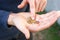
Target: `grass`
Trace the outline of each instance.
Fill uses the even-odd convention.
[[[52,26],[50,26],[52,27],[46,30],[48,31],[43,30],[46,32],[48,33],[45,35],[45,40],[60,40],[60,33],[59,35],[60,30],[60,26],[56,23]]]

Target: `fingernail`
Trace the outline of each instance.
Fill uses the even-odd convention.
[[[33,20],[36,18],[32,17],[32,21]]]
[[[32,20],[36,19],[35,18],[35,17],[31,15]]]
[[[36,21],[39,21],[37,18]]]
[[[20,8],[20,5],[18,5],[18,8]]]
[[[25,35],[27,40],[28,39],[30,38],[30,35]]]

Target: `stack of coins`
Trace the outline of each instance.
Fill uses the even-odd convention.
[[[27,23],[32,24],[32,23],[37,24],[40,22],[35,20],[33,20],[30,16],[27,21]]]

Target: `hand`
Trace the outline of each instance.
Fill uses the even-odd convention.
[[[36,16],[36,20],[40,22],[39,24],[28,24],[27,22],[27,18],[32,16],[29,14],[31,13],[27,13],[24,12],[20,13],[13,15],[11,14],[8,19],[8,23],[9,25],[13,25],[17,27],[17,29],[18,29],[25,35],[28,40],[30,36],[30,35],[29,31],[33,32],[34,30],[35,32],[43,30],[50,27],[53,23],[54,25],[54,23],[57,19],[59,16],[55,13],[57,12],[51,12],[46,14],[40,15],[35,14],[38,16]],[[59,13],[59,12],[58,11],[58,13]]]
[[[55,23],[58,18],[60,15],[57,14],[60,14],[60,12],[55,11],[51,11],[53,12],[50,12],[46,14],[38,15],[36,16],[36,20],[40,22],[39,24],[31,24],[28,28],[29,30],[33,32],[37,32],[48,28]]]
[[[22,8],[26,5],[29,4],[30,6],[30,10],[32,18],[34,19],[36,11],[37,12],[43,11],[47,3],[47,0],[23,0],[22,2],[18,7],[18,8]]]
[[[16,14],[12,13],[9,15],[8,22],[9,25],[13,25],[17,27],[16,28],[24,34],[27,39],[31,38],[30,37],[30,34],[28,29],[27,28],[28,24],[29,25],[27,22],[27,18],[30,17],[30,13],[29,13],[21,12],[23,13],[18,13]]]

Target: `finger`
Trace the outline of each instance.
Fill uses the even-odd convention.
[[[46,27],[48,24],[48,28],[49,27],[55,23],[58,17],[58,16],[55,15],[53,16],[47,21],[48,23],[47,25],[46,23]]]
[[[44,10],[46,6],[47,2],[43,3],[41,10],[41,11],[45,11]]]
[[[34,19],[35,15],[35,11],[36,13],[35,9],[36,11],[35,6],[35,0],[29,0],[30,10],[32,18]]]
[[[18,26],[19,28],[18,29],[24,34],[27,39],[31,38],[30,37],[30,34],[28,29],[26,27],[22,26]]]
[[[51,13],[53,14],[47,18],[50,19],[56,16],[58,16],[57,13],[58,12],[53,12],[55,13]]]
[[[52,15],[45,19],[47,20],[44,20],[48,23],[52,21],[55,21],[53,20],[58,18],[59,17],[55,14],[53,15]]]
[[[60,11],[58,11],[56,12],[59,17],[60,17]]]
[[[23,0],[21,4],[17,6],[19,7],[17,8],[23,8],[27,3],[27,1],[25,0]]]
[[[43,6],[45,2],[46,4],[46,0],[42,0],[42,2],[40,4],[38,9],[39,9],[40,12]]]
[[[56,14],[56,11],[52,11],[48,13],[47,13],[44,15],[42,16],[48,17],[52,15]]]
[[[41,3],[39,5],[38,11],[41,11],[41,8],[44,2],[45,1],[41,0]]]
[[[54,18],[58,18],[60,16],[56,14],[58,13],[56,11],[55,14],[51,15],[53,16],[48,17],[48,20],[50,20]]]
[[[51,18],[49,22],[47,21],[46,21],[41,24],[40,24],[39,28],[40,32],[42,30],[44,30],[48,28],[56,22],[57,18],[57,16],[53,17],[52,20]]]
[[[44,19],[39,21],[47,22],[51,22],[49,21],[57,15],[56,13],[48,17],[42,18]]]
[[[43,19],[45,20],[52,19],[53,17],[57,16],[57,13],[55,11],[54,14],[52,13],[53,14],[47,17]]]
[[[37,26],[38,32],[40,29],[40,31],[48,28],[55,23],[58,17],[56,14],[53,15],[48,18],[45,18],[45,20],[40,20],[40,23],[38,27]]]
[[[52,13],[53,14],[47,17],[45,17],[44,16],[43,21],[48,21],[55,17],[56,15],[57,17],[57,13],[55,11],[54,14]]]
[[[39,5],[41,2],[41,0],[36,0],[36,12],[40,12],[38,11]]]
[[[56,11],[54,11],[44,14],[40,15],[36,15],[36,20],[39,21],[48,19],[48,17],[49,17],[56,14]]]

